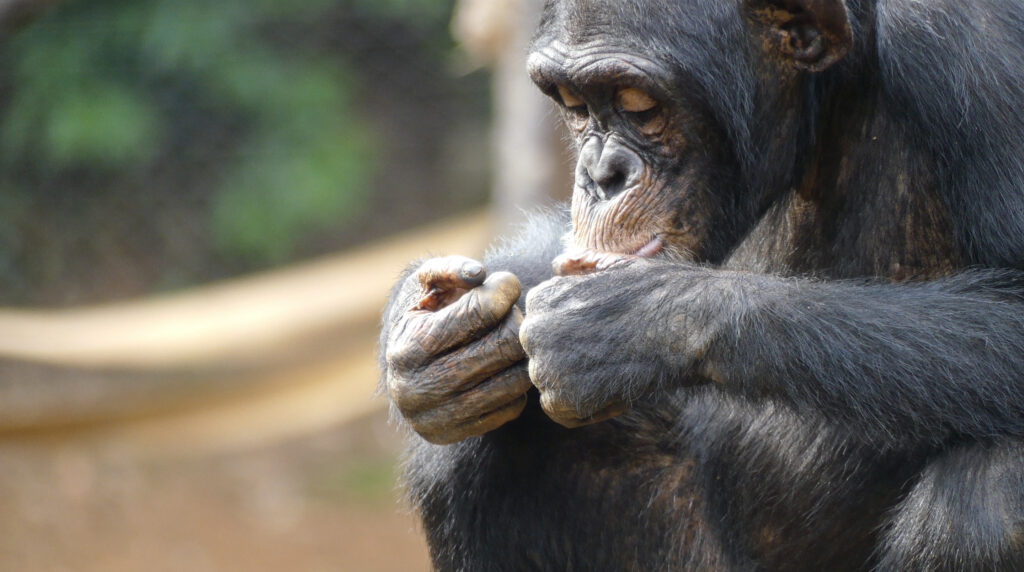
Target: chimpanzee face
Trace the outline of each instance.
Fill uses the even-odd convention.
[[[799,87],[801,77],[818,70],[798,62],[795,53],[814,44],[810,63],[824,70],[825,45],[812,20],[760,0],[567,0],[548,2],[529,60],[529,70],[534,83],[557,103],[578,151],[573,198],[571,247],[610,253],[650,256],[661,253],[692,260],[720,261],[743,237],[779,190],[791,184],[796,158],[801,105]]]

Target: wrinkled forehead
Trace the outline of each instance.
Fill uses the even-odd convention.
[[[670,69],[678,76],[702,77],[714,72],[725,52],[731,52],[745,35],[738,5],[741,0],[547,0],[532,46],[531,70],[544,61],[572,64],[602,53],[628,54],[632,64],[648,69],[639,70],[648,73]]]
[[[610,44],[635,50],[660,49],[705,41],[714,34],[716,26],[738,21],[736,0],[547,0],[539,26],[534,38],[534,49],[541,49],[555,40],[569,47],[583,47],[600,43]]]

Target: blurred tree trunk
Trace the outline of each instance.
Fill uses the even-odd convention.
[[[526,72],[526,58],[530,41],[539,17],[542,0],[460,0],[453,20],[453,33],[471,55],[494,69],[494,115],[493,152],[494,162],[493,201],[499,233],[505,233],[522,223],[528,211],[564,200],[571,192],[568,162],[556,127],[559,123],[551,103],[533,85]]]

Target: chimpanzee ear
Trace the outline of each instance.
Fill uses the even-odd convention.
[[[765,35],[765,46],[772,54],[790,61],[798,68],[813,72],[821,72],[844,57],[852,44],[852,34],[844,0],[749,0],[748,5],[753,22]]]

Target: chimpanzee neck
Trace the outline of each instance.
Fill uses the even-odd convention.
[[[871,276],[902,280],[948,274],[957,265],[948,210],[940,195],[933,155],[909,136],[895,109],[885,96],[879,77],[854,62],[814,80],[813,113],[807,128],[813,131],[798,185],[772,207],[749,238],[734,252],[729,264],[743,267],[746,260],[772,261],[758,270],[794,274],[813,274],[834,279]]]

